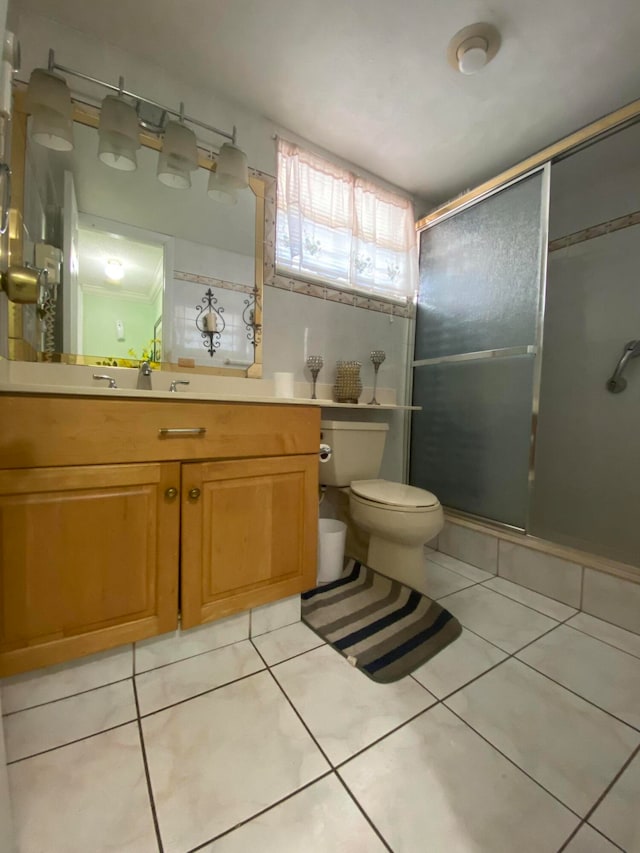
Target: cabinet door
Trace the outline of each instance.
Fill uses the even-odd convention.
[[[0,471],[0,584],[1,606],[0,643],[0,676],[62,661],[170,630],[177,625],[177,592],[179,541],[179,463],[87,466]],[[169,488],[177,489],[173,498],[165,494]]]
[[[318,499],[317,491],[318,473],[317,455],[305,455],[203,463],[182,465],[182,625],[186,628],[238,611],[315,587],[317,551]]]

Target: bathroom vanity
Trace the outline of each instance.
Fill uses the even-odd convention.
[[[0,677],[60,662],[176,629],[180,612],[183,629],[306,590],[316,583],[318,442],[321,409],[312,406],[204,401],[179,401],[31,394],[4,394],[0,396],[0,595],[3,601],[0,634]]]

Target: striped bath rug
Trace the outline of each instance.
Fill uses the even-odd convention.
[[[302,621],[374,681],[385,683],[393,682],[409,674],[444,648],[459,636],[462,630],[459,621],[437,603],[416,591],[371,569],[358,561],[349,559],[340,579],[302,594]]]

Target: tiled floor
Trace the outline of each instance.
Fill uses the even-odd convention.
[[[88,670],[77,695],[61,699],[48,693],[12,693],[4,721],[19,853],[252,853],[375,853],[379,851],[509,853],[640,851],[640,637],[436,551],[427,553],[423,591],[442,601],[464,625],[463,636],[411,676],[388,686],[372,683],[299,622],[264,634],[154,668],[150,655],[135,678],[110,659],[107,686],[96,687]]]

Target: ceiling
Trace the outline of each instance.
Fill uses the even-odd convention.
[[[210,88],[389,181],[436,203],[476,184],[580,126],[640,96],[640,2],[633,0],[400,0],[190,0],[113,0],[101,4],[77,0],[21,0],[20,7],[84,31],[158,64],[185,80]],[[495,59],[477,75],[467,78],[450,68],[445,55],[449,40],[460,28],[477,21],[489,21],[500,29],[503,44]]]
[[[80,285],[83,290],[135,301],[151,303],[162,286],[163,247],[134,241],[122,235],[98,230],[88,223],[78,229],[79,267],[78,272]],[[110,282],[105,274],[105,265],[110,258],[122,262],[124,275],[120,282]]]

